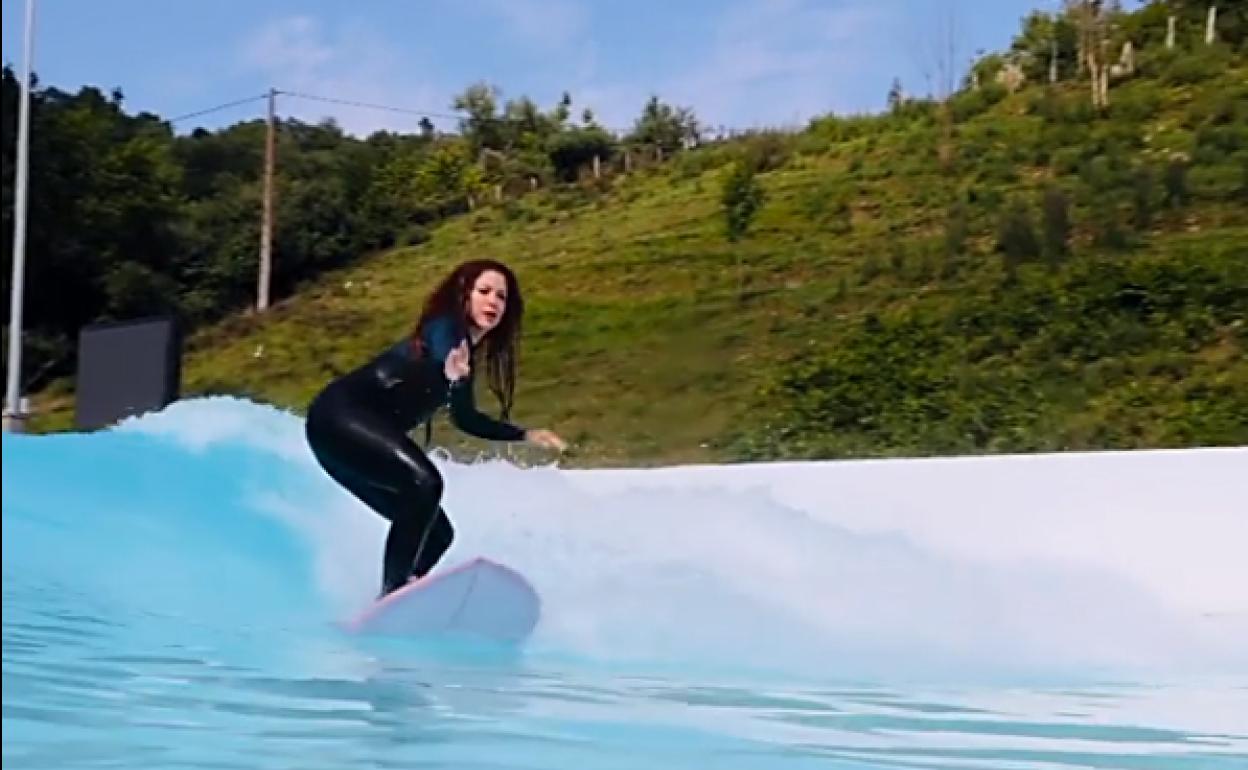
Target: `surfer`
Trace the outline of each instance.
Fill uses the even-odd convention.
[[[491,441],[522,441],[563,452],[565,441],[549,430],[523,428],[508,421],[514,394],[516,352],[524,307],[515,273],[499,261],[482,259],[460,263],[429,295],[412,333],[358,368],[331,381],[312,401],[306,417],[306,436],[315,457],[327,474],[390,523],[383,556],[382,597],[429,572],[450,546],[455,532],[441,504],[444,479],[425,453],[409,436],[411,430],[429,421],[440,407],[447,406],[453,423],[464,432]],[[499,421],[480,412],[475,404],[473,362],[482,357],[489,387],[502,406]]]

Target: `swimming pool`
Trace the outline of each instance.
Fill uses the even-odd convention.
[[[527,646],[514,650],[452,640],[364,639],[338,629],[374,593],[382,525],[322,477],[305,453],[298,418],[244,401],[212,399],[185,402],[107,433],[3,438],[3,763],[6,768],[148,767],[881,768],[1230,768],[1248,765],[1248,638],[1240,612],[1248,577],[1234,553],[1244,533],[1229,470],[1244,467],[1246,452],[1179,453],[1026,460],[1020,458],[597,472],[442,463],[458,536],[447,561],[484,553],[524,572],[543,595],[544,619]]]

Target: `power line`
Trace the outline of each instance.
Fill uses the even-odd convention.
[[[233,101],[210,108],[178,116],[171,119],[167,122],[176,123],[191,118],[196,117],[232,107],[267,98],[268,94],[266,93]]]
[[[279,94],[299,98],[342,105],[375,109],[399,113],[446,120],[464,120],[470,117],[464,114],[452,114],[387,105],[340,98],[320,96],[300,92],[284,91],[278,91]],[[497,123],[527,123],[530,118],[516,117],[510,117],[505,116],[491,116],[485,120]],[[624,133],[632,129],[622,129],[599,126],[605,130],[620,133]]]
[[[456,115],[364,102],[353,100],[321,96],[289,91],[279,91],[278,94],[317,101],[339,104],[349,106],[361,107],[441,119],[462,119],[463,115]]]
[[[331,97],[301,92],[273,89],[273,94],[320,102],[424,117],[433,119],[462,121],[471,118],[465,114],[455,114],[390,105],[336,97]],[[174,123],[267,98],[271,95],[268,92],[232,101],[206,109],[177,116],[167,122]],[[527,123],[531,118],[500,115],[486,118],[490,123],[501,124],[513,123],[520,124]],[[719,126],[703,126],[702,130],[722,136],[730,136],[741,131]],[[623,136],[631,132],[633,128],[608,127],[599,125],[598,127],[617,136]]]

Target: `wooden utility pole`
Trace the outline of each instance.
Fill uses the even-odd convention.
[[[273,197],[273,186],[275,159],[275,113],[276,89],[270,88],[268,96],[268,105],[266,125],[266,138],[262,212],[257,309],[260,313],[267,309],[269,301],[272,265]]]

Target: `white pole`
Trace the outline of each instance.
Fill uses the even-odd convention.
[[[30,88],[33,53],[34,0],[26,0],[25,31],[24,45],[25,55],[21,96],[15,189],[15,204],[12,269],[10,335],[7,388],[2,428],[7,432],[20,432],[24,429],[26,416],[20,393],[22,303],[24,294],[24,276],[26,241],[29,135]]]
[[[275,109],[276,89],[270,88],[268,96],[268,108],[266,124],[265,160],[264,164],[262,212],[257,307],[258,312],[264,312],[269,305],[272,264],[273,198],[273,182],[275,159]]]

